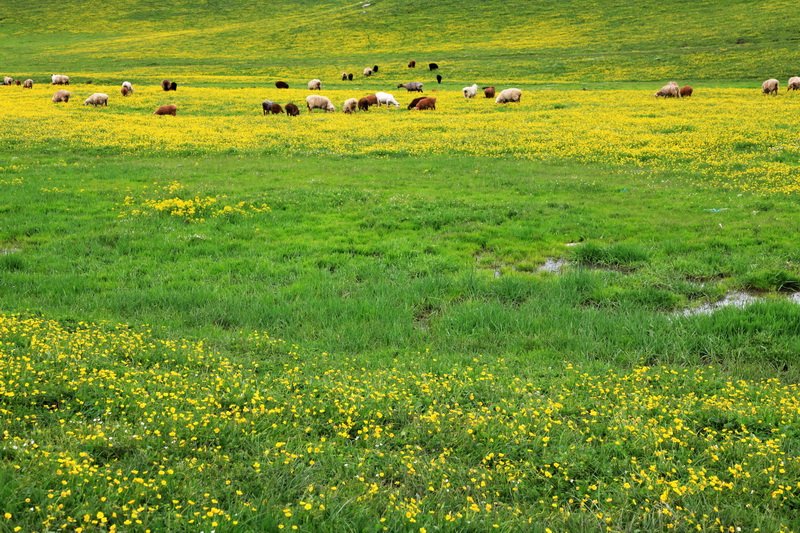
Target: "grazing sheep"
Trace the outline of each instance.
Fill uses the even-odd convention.
[[[787,85],[787,92],[790,90],[797,91],[795,90],[800,90],[800,77],[794,76],[796,77],[793,77],[789,78]]]
[[[161,86],[163,91],[169,91],[170,89],[170,81],[166,79],[164,79],[163,81],[162,79]]]
[[[167,115],[176,116],[177,110],[177,106],[169,104],[171,105],[163,105],[157,108],[153,114],[161,116]]]
[[[122,86],[121,89],[121,93],[124,98],[130,94],[130,90],[125,86]]]
[[[173,81],[170,85],[170,91],[176,91],[177,89],[177,83]]]
[[[267,99],[262,102],[262,105],[263,115],[267,115],[270,112],[273,102]]]
[[[679,96],[682,97],[691,97],[693,93],[693,88],[690,86],[686,85],[686,86],[681,87],[679,91]]]
[[[18,86],[22,85],[21,84],[21,81],[19,80],[15,80],[15,84]]]
[[[776,79],[769,79],[764,81],[762,85],[762,94],[773,94],[777,95],[779,87],[779,81]]]
[[[3,85],[5,85],[9,86],[14,84],[14,80],[12,77],[6,76],[5,76],[3,80]]]
[[[53,74],[51,77],[52,85],[69,85],[69,77],[65,75]]]
[[[437,79],[437,83],[440,84],[441,84],[442,80],[442,76],[437,74],[436,79]]]
[[[415,108],[417,110],[436,110],[436,98],[427,97],[429,98],[424,98],[418,102]]]
[[[348,73],[347,77],[348,81],[352,81],[354,76],[352,73]]]
[[[418,97],[414,99],[413,99],[409,105],[406,108],[410,110],[415,108],[420,101],[426,98],[427,97]]]
[[[373,73],[377,73],[379,69],[378,65],[374,65],[372,68]]]
[[[419,82],[406,82],[408,83],[399,84],[396,88],[405,88],[409,92],[423,92],[423,83]]]
[[[373,70],[372,69],[367,67],[363,70],[363,74],[365,77],[369,77],[373,74]]]
[[[667,85],[663,86],[660,90],[655,93],[654,97],[675,98],[680,97],[680,91],[677,83],[671,80]]]
[[[317,79],[312,79],[307,83],[308,90],[321,90],[321,80]]]
[[[58,90],[54,95],[52,99],[53,102],[56,103],[62,102],[67,103],[71,95],[70,91],[62,90]]]
[[[357,99],[351,98],[345,101],[343,105],[343,111],[347,114],[351,114],[356,111],[358,103]]]
[[[378,103],[377,97],[373,94],[374,95],[368,95],[362,98],[358,102],[358,109],[364,111],[368,111],[370,106],[377,105]]]
[[[275,84],[276,88],[279,89],[288,89],[289,87],[288,83],[287,83],[283,81],[276,81]]]
[[[100,106],[108,106],[108,95],[104,93],[94,93],[88,98],[84,101],[84,105],[91,105],[95,107]]]
[[[272,102],[268,110],[271,114],[281,114],[284,112],[282,108],[278,103],[274,102]]]
[[[335,108],[329,98],[323,96],[317,95],[310,95],[306,97],[307,106],[310,113],[315,109],[322,109],[327,112],[334,112]]]
[[[439,67],[437,63],[429,63],[429,69],[430,71],[437,70]]]
[[[416,62],[417,61],[413,60],[408,63],[408,68],[415,68],[416,66]]]
[[[494,98],[495,96],[495,87],[493,86],[488,86],[481,89],[483,89],[485,98]]]
[[[129,81],[125,81],[122,83],[122,87],[128,89],[128,93],[131,94],[135,91],[134,90],[131,83]]]
[[[33,80],[31,79],[26,79],[23,84],[23,88],[33,89]]]
[[[285,105],[285,111],[288,116],[299,116],[300,112],[299,108],[295,104],[290,102]]]
[[[500,92],[495,101],[499,104],[511,102],[521,102],[521,97],[522,91],[517,88],[508,88]]]
[[[383,104],[388,106],[393,105],[398,108],[400,107],[399,103],[394,99],[393,95],[383,92],[376,92],[375,95],[378,101],[379,108]]]
[[[464,97],[468,99],[474,98],[477,94],[478,86],[477,84],[473,84],[472,86],[464,87],[462,90]]]
[[[348,74],[345,72],[343,72],[341,76],[342,81],[347,81],[348,79]]]

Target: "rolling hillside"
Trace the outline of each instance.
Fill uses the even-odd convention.
[[[599,0],[587,2],[469,2],[408,0],[336,1],[259,2],[243,0],[228,2],[156,2],[108,3],[97,0],[60,2],[57,10],[50,3],[9,0],[0,4],[0,28],[5,36],[0,45],[3,70],[18,77],[45,76],[59,70],[103,79],[112,73],[143,77],[220,75],[240,84],[236,77],[336,78],[342,70],[358,72],[365,66],[382,63],[384,72],[403,68],[409,60],[440,63],[446,80],[458,81],[479,78],[523,83],[644,81],[674,78],[712,80],[729,83],[798,73],[797,29],[800,17],[793,2],[714,1],[680,2]]]

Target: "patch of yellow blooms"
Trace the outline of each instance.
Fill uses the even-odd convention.
[[[566,363],[562,375],[545,378],[520,375],[501,359],[481,359],[431,369],[425,353],[394,366],[375,365],[353,358],[301,354],[297,348],[258,332],[242,336],[253,356],[240,361],[219,355],[201,342],[160,338],[152,332],[107,324],[63,324],[41,318],[0,315],[0,462],[19,489],[8,492],[0,503],[3,530],[59,530],[234,529],[238,523],[294,529],[337,520],[355,504],[375,529],[404,530],[426,528],[523,530],[546,523],[561,531],[583,526],[611,531],[644,528],[687,530],[790,529],[800,491],[800,458],[797,454],[800,422],[800,386],[777,380],[729,380],[709,370],[640,367],[627,371],[588,372]]]
[[[182,219],[188,222],[203,222],[208,218],[247,216],[257,213],[269,212],[271,208],[265,204],[257,204],[246,201],[241,201],[231,204],[224,203],[224,197],[210,196],[188,195],[183,192],[184,186],[176,180],[165,186],[160,188],[161,192],[167,194],[167,198],[145,198],[138,205],[133,196],[126,196],[123,202],[124,209],[120,216],[143,216],[149,214],[164,214]]]

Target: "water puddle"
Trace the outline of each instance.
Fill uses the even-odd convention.
[[[537,269],[538,272],[556,273],[561,273],[562,270],[570,264],[566,259],[560,258],[557,259],[553,258],[548,258],[543,265],[539,266]]]
[[[724,298],[718,301],[710,303],[706,303],[699,306],[686,309],[678,313],[680,316],[688,317],[702,315],[709,315],[721,309],[729,307],[742,308],[763,299],[754,295],[745,292],[735,291],[730,293],[726,294]]]

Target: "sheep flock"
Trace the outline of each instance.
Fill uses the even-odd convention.
[[[345,100],[341,108],[345,114],[352,114],[358,111],[367,112],[371,106],[400,108],[399,103],[392,94],[381,91],[358,98],[351,97]],[[485,99],[494,98],[496,104],[519,103],[522,98],[522,90],[518,88],[507,88],[496,91],[495,86],[480,87],[475,83],[460,90],[466,99],[474,99],[482,89]],[[687,98],[693,96],[694,90],[690,85],[680,86],[676,81],[670,81],[653,94],[657,98]],[[267,99],[262,102],[262,111],[265,116],[285,113],[288,117],[300,115],[300,108],[290,101],[282,106],[277,102]],[[321,110],[327,113],[336,111],[336,107],[330,99],[317,93],[306,96],[306,107],[308,111]],[[419,97],[413,99],[407,107],[408,110],[436,110],[436,97]],[[779,95],[780,81],[774,77],[763,81],[760,92],[764,95]],[[109,96],[104,93],[93,93],[84,101],[84,105],[90,105],[94,107],[108,106]],[[29,78],[22,82],[10,76],[3,76],[1,85],[10,86],[14,85],[29,89],[33,88],[34,80]],[[412,92],[423,93],[424,83],[417,81],[410,81],[397,84],[396,88]],[[52,97],[52,103],[68,103],[72,94],[69,90],[59,89]],[[153,114],[177,116],[177,107],[172,104],[166,104],[158,107]],[[70,85],[70,77],[63,74],[53,74],[50,78],[51,85]],[[793,76],[788,79],[786,91],[800,91],[800,76]],[[363,69],[363,78],[375,79],[380,69],[377,64]],[[124,81],[119,91],[123,97],[131,96],[135,91],[130,81]],[[322,79],[314,78],[307,82],[307,90],[312,91],[322,91]],[[164,91],[177,91],[177,83],[164,78],[159,87]],[[275,84],[276,89],[289,89],[288,82],[278,80]],[[341,81],[353,81],[353,73],[342,72]],[[429,71],[438,71],[440,67],[437,63],[429,63]],[[416,61],[411,60],[407,66],[411,69],[416,68]],[[439,84],[442,79],[441,74],[437,74],[436,79]]]

